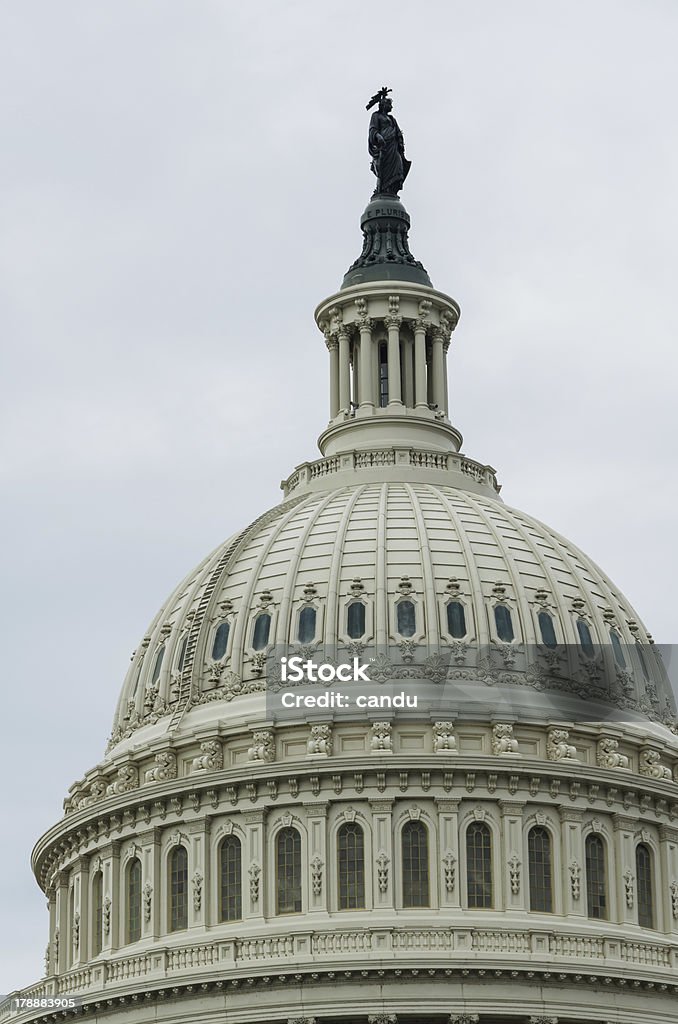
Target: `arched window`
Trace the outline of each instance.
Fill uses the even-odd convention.
[[[166,646],[162,645],[158,650],[156,656],[152,675],[151,684],[155,684],[159,678]]]
[[[348,636],[352,639],[358,639],[365,635],[365,607],[363,603],[359,601],[355,601],[348,605],[347,616],[347,630]]]
[[[354,822],[348,822],[341,826],[337,835],[338,878],[339,892],[339,910],[361,909],[365,907],[365,875],[364,852],[364,836],[362,828]]]
[[[222,621],[218,627],[215,634],[212,651],[212,659],[219,662],[224,656],[227,649],[230,630],[230,623],[227,621]]]
[[[397,609],[397,632],[404,637],[409,637],[413,636],[416,630],[415,607],[412,601],[406,600],[398,602]]]
[[[447,621],[448,633],[455,639],[463,638],[466,634],[465,610],[463,605],[457,601],[452,601],[447,604]]]
[[[242,886],[241,863],[241,843],[238,837],[234,835],[229,835],[221,842],[219,859],[220,869],[220,921],[227,921],[238,920],[242,918]]]
[[[403,904],[404,908],[425,907],[430,906],[429,881],[428,833],[425,825],[418,821],[410,821],[403,826],[401,838]]]
[[[531,829],[528,835],[528,868],[530,899],[530,911],[553,913],[551,837],[547,829],[537,825]]]
[[[466,834],[467,888],[468,908],[485,909],[493,908],[493,898],[491,835],[489,827],[483,822],[473,822],[468,828]]]
[[[649,682],[649,674],[646,661],[644,655],[641,644],[636,642],[635,648],[640,664],[643,675],[645,680]]]
[[[620,637],[616,630],[612,629],[610,632],[610,636],[614,657],[617,664],[621,669],[626,669],[626,662]]]
[[[134,857],[130,862],[127,868],[126,903],[126,941],[130,943],[138,941],[141,937],[142,867],[139,858]]]
[[[579,618],[577,621],[577,630],[582,650],[585,655],[590,658],[594,657],[595,652],[590,630],[588,625],[583,619]]]
[[[514,633],[510,609],[503,605],[496,605],[494,609],[494,614],[497,633],[498,638],[503,642],[510,643],[514,638]]]
[[[587,902],[587,913],[590,918],[608,920],[608,903],[606,869],[606,856],[605,845],[602,839],[596,834],[589,834],[586,839],[585,847]]]
[[[271,616],[267,613],[262,613],[257,616],[255,621],[253,637],[253,648],[258,651],[264,649],[268,643],[271,623]]]
[[[176,669],[180,672],[183,670],[187,646],[188,640],[188,633],[185,633],[181,641],[176,664]]]
[[[653,875],[652,854],[647,845],[641,843],[636,848],[637,903],[638,911],[638,924],[643,927],[654,928],[653,883]]]
[[[188,927],[188,859],[186,849],[182,846],[178,846],[173,849],[169,859],[169,877],[170,931],[182,930]]]
[[[388,385],[388,367],[387,344],[383,341],[379,346],[379,403],[382,408],[387,406],[389,398]]]
[[[551,615],[545,611],[541,611],[538,615],[538,620],[542,641],[545,646],[551,649],[557,647],[557,640]]]
[[[92,955],[96,957],[101,953],[103,944],[103,875],[101,871],[97,871],[93,878],[92,885]]]
[[[294,828],[288,827],[283,829],[277,834],[276,845],[276,914],[300,913],[302,909],[301,888],[301,838],[299,832]]]
[[[316,611],[313,607],[307,606],[301,610],[299,617],[298,632],[298,642],[304,644],[314,641],[316,630]]]

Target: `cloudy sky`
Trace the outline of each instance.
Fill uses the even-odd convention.
[[[0,331],[2,343],[3,685],[0,993],[33,982],[42,974],[48,915],[28,865],[33,842],[60,814],[64,793],[102,754],[128,658],[168,591],[206,552],[279,499],[278,481],[315,452],[315,438],[327,421],[326,349],[311,317],[315,304],[336,289],[360,247],[359,217],[373,187],[365,149],[366,101],[384,83],[391,85],[413,168],[403,196],[412,218],[411,246],[437,285],[463,307],[451,367],[452,411],[469,455],[497,467],[505,500],[548,522],[586,550],[626,592],[658,641],[675,640],[675,489],[678,238],[678,142],[676,131],[678,7],[673,0],[393,0],[387,5],[306,0],[6,0],[0,6]]]

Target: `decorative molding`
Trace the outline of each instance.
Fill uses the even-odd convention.
[[[451,850],[447,850],[444,855],[442,861],[444,871],[445,887],[447,893],[450,894],[454,892],[456,881],[456,858],[454,854]]]
[[[612,769],[629,770],[629,758],[625,755],[618,753],[619,741],[613,737],[606,736],[599,739],[597,745],[597,754],[596,761],[598,766],[603,768]]]
[[[389,858],[384,850],[379,852],[376,860],[379,890],[382,894],[387,892],[389,883]]]
[[[513,852],[508,861],[509,871],[510,887],[513,895],[517,895],[520,893],[521,877],[521,862],[516,852]]]
[[[171,751],[161,751],[155,755],[156,766],[145,772],[145,782],[150,783],[170,780],[177,777],[177,762],[176,755]]]
[[[103,899],[102,910],[103,931],[106,936],[110,935],[111,921],[111,913],[112,901],[108,895]]]
[[[672,914],[673,920],[678,920],[678,881],[673,880],[669,887]]]
[[[261,866],[256,862],[252,862],[248,870],[250,882],[250,896],[252,903],[258,903],[259,899],[260,886]]]
[[[372,725],[371,732],[370,747],[372,752],[379,753],[392,752],[392,727],[390,722],[384,721],[375,721]]]
[[[672,774],[671,769],[661,764],[661,754],[657,751],[651,748],[643,748],[640,753],[639,758],[639,773],[644,776],[657,780],[672,780]]]
[[[569,865],[570,881],[570,888],[573,901],[577,901],[580,899],[581,889],[581,867],[577,861],[573,860]]]
[[[221,770],[223,767],[223,756],[221,744],[217,741],[216,740],[205,741],[200,744],[201,755],[194,758],[192,762],[192,772]]]
[[[504,756],[509,755],[514,756],[518,754],[518,742],[513,736],[513,725],[509,723],[496,723],[492,729],[492,753],[496,756]]]
[[[273,730],[254,730],[252,736],[252,745],[248,750],[248,759],[251,761],[259,761],[270,763],[275,761],[275,740]]]
[[[432,727],[433,739],[433,747],[434,753],[456,753],[456,739],[454,735],[454,723],[447,721],[438,721],[433,723]]]
[[[332,752],[332,727],[328,724],[318,724],[310,726],[310,736],[307,742],[307,754],[313,756],[331,756]]]
[[[147,924],[151,921],[152,901],[153,888],[149,881],[147,881],[143,888],[144,919]]]
[[[567,742],[569,738],[569,732],[564,729],[550,729],[547,736],[546,751],[548,760],[555,761],[568,760],[576,760],[577,751],[575,746]]]
[[[320,896],[322,892],[323,872],[323,861],[317,853],[310,861],[311,875],[312,891],[315,896]]]
[[[367,1019],[368,1024],[397,1024],[398,1019],[396,1014],[381,1013],[369,1015]]]
[[[200,913],[202,902],[203,876],[199,870],[196,870],[192,878],[193,894],[193,906],[196,913]]]
[[[628,909],[633,909],[634,903],[634,891],[635,879],[633,874],[628,867],[623,874],[625,897],[626,905]]]

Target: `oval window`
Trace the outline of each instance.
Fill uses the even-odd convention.
[[[316,610],[312,607],[307,606],[302,609],[299,616],[298,635],[298,641],[303,644],[312,642],[315,637],[316,627]]]
[[[447,604],[447,618],[448,632],[454,639],[460,639],[466,635],[465,611],[463,606],[460,602],[452,601]]]
[[[253,638],[253,648],[258,651],[264,649],[268,643],[271,623],[271,616],[267,613],[262,613],[256,618],[255,622]]]
[[[414,635],[415,631],[415,608],[413,602],[406,600],[400,602],[397,606],[397,632],[404,637],[410,637]]]
[[[361,637],[365,634],[365,606],[359,601],[355,601],[348,606],[347,619],[347,628],[348,636],[352,639],[357,639]]]
[[[549,648],[556,648],[557,642],[552,618],[550,614],[542,610],[538,616],[538,621],[540,629],[542,641],[545,646]]]
[[[510,643],[514,638],[514,633],[510,611],[506,606],[500,605],[496,605],[494,611],[495,621],[498,638],[504,642]]]
[[[585,655],[590,658],[594,657],[595,651],[590,630],[588,624],[581,618],[577,620],[577,630],[582,650]]]
[[[626,667],[626,662],[620,637],[616,630],[613,629],[609,632],[615,660],[618,666],[624,670]]]
[[[230,631],[230,623],[227,621],[222,621],[216,631],[212,651],[212,659],[215,661],[221,660],[224,656],[226,652],[228,643],[228,639]]]

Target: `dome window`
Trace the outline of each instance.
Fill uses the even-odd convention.
[[[397,609],[397,632],[402,636],[408,638],[414,636],[416,629],[416,620],[415,607],[412,601],[406,600],[398,602]]]
[[[586,657],[593,658],[595,654],[595,651],[589,627],[587,623],[580,617],[577,621],[577,631],[582,650]]]
[[[491,848],[491,835],[489,827],[484,822],[473,822],[466,831],[467,896],[469,909],[491,909],[493,905],[492,855]]]
[[[547,611],[541,611],[538,615],[538,620],[542,641],[545,646],[551,649],[557,647],[557,640],[552,617]]]
[[[95,957],[101,954],[103,943],[103,876],[100,870],[94,876],[92,887],[92,955]]]
[[[188,640],[188,633],[185,633],[182,639],[179,649],[176,666],[178,672],[183,672]]]
[[[635,648],[637,653],[643,676],[646,681],[649,681],[649,674],[646,661],[644,655],[641,644],[636,642]]]
[[[653,885],[652,855],[649,847],[641,842],[636,848],[637,905],[638,911],[638,924],[642,927],[653,929],[655,927],[654,920]]]
[[[500,641],[508,643],[512,642],[514,638],[514,632],[510,609],[504,605],[496,605],[494,611],[495,623],[498,637]]]
[[[155,684],[159,678],[162,666],[165,650],[164,643],[158,650],[156,656],[152,674],[151,685]]]
[[[316,609],[310,606],[305,606],[301,611],[299,616],[298,631],[298,643],[305,644],[311,643],[315,638],[316,628]]]
[[[286,827],[279,832],[276,841],[276,914],[302,913],[301,883],[301,838],[299,833],[295,828]]]
[[[528,836],[528,863],[530,906],[531,911],[553,913],[552,868],[551,838],[547,829],[538,826],[531,829]]]
[[[126,903],[126,942],[131,943],[138,941],[141,937],[142,886],[142,867],[139,858],[135,857],[130,861],[127,870]]]
[[[222,922],[227,921],[240,920],[242,916],[242,887],[241,864],[241,842],[237,836],[231,835],[225,838],[220,847],[220,918]]]
[[[626,669],[627,666],[620,637],[616,630],[612,629],[610,631],[610,639],[616,664],[622,669]]]
[[[587,912],[590,918],[601,920],[608,920],[608,906],[605,845],[602,839],[596,834],[591,834],[586,837],[585,850],[586,872]]]
[[[340,910],[365,909],[365,874],[364,851],[364,835],[363,830],[356,822],[348,822],[341,826],[337,835],[337,849],[339,893],[338,905]]]
[[[403,827],[401,840],[402,854],[402,873],[403,907],[407,908],[426,907],[430,906],[429,880],[428,830],[422,822],[416,821],[410,821]]]
[[[218,627],[215,634],[212,651],[212,661],[220,661],[226,653],[230,630],[230,623],[227,621],[222,621]]]
[[[358,639],[364,636],[365,632],[365,605],[360,601],[355,601],[348,605],[347,616],[347,630],[348,636],[352,639]]]
[[[267,613],[262,613],[257,616],[254,624],[253,643],[253,647],[256,652],[262,650],[268,645],[271,622],[271,616]]]
[[[447,622],[448,632],[451,637],[455,639],[460,639],[466,636],[465,610],[463,604],[458,601],[452,601],[447,604]]]
[[[185,930],[188,926],[188,859],[185,847],[179,845],[173,849],[169,859],[169,902],[170,918],[169,931]]]

